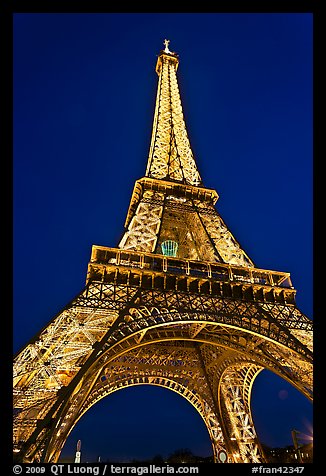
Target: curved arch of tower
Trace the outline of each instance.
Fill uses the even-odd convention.
[[[117,248],[93,246],[84,289],[35,336],[14,358],[14,457],[17,462],[56,462],[70,432],[85,412],[105,396],[128,386],[148,384],[161,386],[176,392],[192,404],[202,417],[210,436],[215,462],[219,449],[227,451],[229,462],[266,462],[255,428],[251,412],[251,393],[254,380],[262,369],[269,369],[295,386],[303,395],[312,400],[312,321],[296,307],[295,291],[288,272],[257,268],[228,229],[215,207],[218,196],[216,191],[204,187],[191,149],[183,115],[176,73],[179,62],[178,55],[170,51],[167,41],[158,58],[156,69],[159,78],[151,144],[145,176],[136,181],[126,218],[124,234]]]

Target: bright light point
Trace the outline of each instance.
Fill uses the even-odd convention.
[[[305,419],[304,423],[308,430],[308,435],[305,435],[308,440],[312,441],[313,439],[313,428],[310,422]]]

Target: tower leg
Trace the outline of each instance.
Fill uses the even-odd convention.
[[[265,462],[265,458],[257,436],[252,417],[250,405],[251,388],[254,380],[257,375],[262,369],[255,365],[241,365],[231,367],[224,372],[219,387],[219,396],[220,410],[222,425],[227,434],[225,439],[228,446],[231,459],[234,462],[254,463]]]

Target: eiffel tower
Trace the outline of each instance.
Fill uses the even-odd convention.
[[[262,369],[268,369],[289,382],[312,401],[312,321],[295,306],[295,293],[289,273],[257,268],[232,234],[215,208],[218,195],[215,190],[204,187],[190,145],[185,125],[177,80],[178,54],[169,50],[169,40],[164,41],[165,48],[158,55],[156,70],[159,77],[151,143],[145,176],[135,182],[126,218],[123,236],[117,247],[93,246],[84,289],[35,336],[14,358],[14,460],[24,462],[56,462],[71,430],[84,413],[103,397],[128,386],[145,384],[156,385],[175,391],[193,405],[202,417],[210,437],[215,463],[222,449],[227,453],[229,462],[267,462],[255,429],[251,411],[251,390],[256,377]]]

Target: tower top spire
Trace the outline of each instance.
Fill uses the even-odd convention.
[[[161,49],[161,54],[164,53],[173,57],[177,58],[179,56],[176,53],[176,52],[170,50],[169,48],[170,40],[165,38],[163,43],[165,47],[162,51]]]
[[[179,61],[178,56],[175,52],[170,51],[169,46],[170,40],[166,39],[164,41],[165,49],[161,51],[158,57],[156,67],[156,71],[159,77],[151,143],[146,172],[146,176],[151,178],[172,181],[190,185],[199,186],[202,182],[191,148],[186,129],[176,73]]]
[[[169,54],[173,53],[169,50],[169,46],[170,40],[165,39],[164,42],[165,47],[164,52]]]

